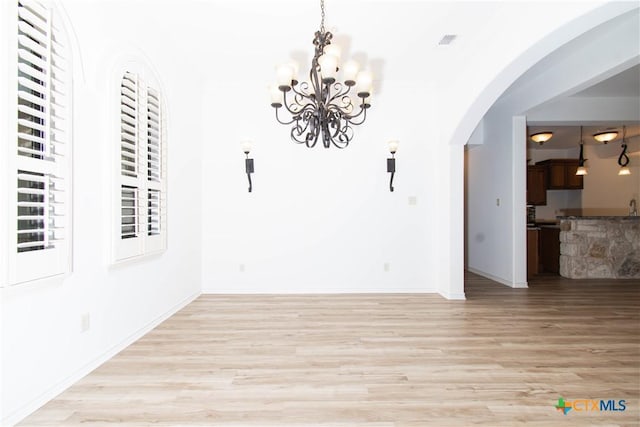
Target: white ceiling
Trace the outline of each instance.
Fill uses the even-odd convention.
[[[636,65],[624,71],[590,87],[572,96],[574,97],[636,97],[640,100],[640,65]],[[540,145],[528,139],[529,149],[569,149],[577,146],[580,141],[580,126],[549,126],[537,125],[528,127],[528,135],[544,131],[551,131],[554,135],[547,143]],[[591,135],[606,130],[618,130],[618,136],[613,142],[618,142],[622,140],[623,126],[626,126],[626,136],[630,139],[640,135],[640,116],[637,121],[629,123],[602,123],[598,125],[590,124],[583,126],[583,137],[585,144],[597,144]]]
[[[640,64],[628,69],[612,77],[573,95],[573,97],[640,97]]]

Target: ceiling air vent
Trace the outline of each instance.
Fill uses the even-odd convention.
[[[457,37],[457,35],[453,34],[445,34],[441,39],[438,44],[439,45],[448,45],[452,43]]]

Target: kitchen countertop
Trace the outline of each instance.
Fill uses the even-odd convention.
[[[560,229],[560,225],[556,223],[557,224],[540,224],[539,228],[554,229]]]
[[[560,220],[605,220],[640,220],[640,216],[632,216],[626,215],[628,216],[558,216],[557,218]]]

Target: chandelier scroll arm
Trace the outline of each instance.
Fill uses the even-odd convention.
[[[337,138],[330,136],[330,140],[333,146],[337,148],[342,149],[346,148],[351,141],[353,136],[352,132],[351,135],[349,133],[345,132],[340,132]]]
[[[363,103],[363,105],[361,105],[361,111],[357,114],[356,115],[351,117],[348,121],[353,125],[357,126],[362,124],[365,122],[368,108],[365,108]],[[358,122],[353,121],[352,119],[361,116],[362,114],[362,119]]]
[[[297,112],[292,110],[291,107],[291,102],[287,102],[287,92],[284,92],[283,95],[283,104],[288,112],[293,115],[295,115],[299,113],[299,111]],[[294,97],[293,102],[298,105],[300,105],[296,99],[296,96],[298,95],[294,95]]]
[[[301,104],[297,104],[301,107],[300,108],[296,113],[290,111],[292,115],[293,114],[296,115],[301,116],[306,113],[308,114],[312,114],[315,110],[316,109],[316,105],[311,101],[303,105]]]
[[[336,130],[332,133],[327,130],[328,138],[332,145],[340,149],[346,148],[353,137],[353,132],[351,126],[349,126],[349,122],[345,120],[342,120],[338,115],[330,120],[332,127]]]
[[[317,143],[317,142],[320,132],[314,131],[309,131],[305,136],[304,140],[301,141],[296,139],[297,142],[301,144],[305,144],[308,148],[313,148]]]
[[[303,132],[298,133],[296,127],[294,125],[291,130],[290,135],[293,141],[298,144],[304,144],[306,143],[306,139],[301,140],[296,137],[295,134],[296,132],[300,136]]]
[[[278,113],[279,109],[280,108],[275,108],[275,112],[277,121],[281,124],[285,125],[289,125],[295,122],[297,120],[294,118],[287,122],[282,121],[280,118]]]
[[[309,86],[308,82],[303,82],[297,85],[292,85],[292,91],[297,95],[311,100],[312,96],[309,92]],[[299,90],[295,87],[297,86],[300,88]]]
[[[359,117],[364,114],[366,114],[365,111],[370,107],[365,107],[366,103],[362,99],[362,103],[357,105],[359,108],[360,106],[359,111],[355,114],[349,114],[349,117],[347,118],[346,119],[355,125],[359,125],[363,123],[365,119],[364,117],[360,122],[354,122],[353,119]],[[352,103],[353,107],[354,112],[355,111],[356,105]]]
[[[326,87],[332,86],[334,90],[336,90],[337,93],[330,97],[327,102],[328,104],[332,104],[335,100],[339,98],[343,98],[345,96],[350,92],[351,88],[350,86],[344,85],[339,82],[337,82],[332,85],[326,85],[328,86]],[[344,90],[343,87],[347,87]]]

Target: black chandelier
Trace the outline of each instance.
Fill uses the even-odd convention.
[[[364,123],[370,103],[372,76],[369,71],[358,71],[359,67],[355,61],[347,61],[342,68],[342,82],[337,81],[341,49],[331,42],[334,34],[325,30],[324,23],[325,17],[324,0],[321,0],[321,23],[320,30],[316,32],[313,42],[315,50],[309,73],[309,82],[299,83],[297,79],[297,66],[293,63],[281,65],[277,71],[278,85],[271,88],[271,106],[275,108],[277,122],[286,125],[292,125],[290,135],[294,142],[305,145],[310,148],[315,146],[321,134],[322,143],[325,148],[332,146],[339,148],[346,148],[353,138],[353,126]],[[289,120],[282,120],[279,113],[282,106],[291,115]]]

